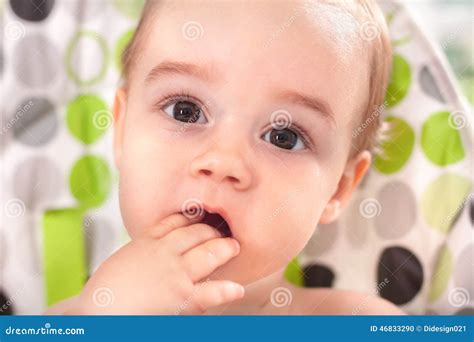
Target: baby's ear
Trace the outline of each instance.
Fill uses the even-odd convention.
[[[320,218],[319,223],[323,224],[327,224],[337,219],[340,214],[342,208],[346,206],[350,198],[370,166],[371,162],[371,153],[365,149],[349,160],[339,181],[337,189],[326,206]]]
[[[116,166],[120,171],[120,164],[122,149],[123,137],[123,133],[124,129],[126,108],[127,94],[125,88],[118,88],[116,91],[113,108],[114,126],[114,157]]]

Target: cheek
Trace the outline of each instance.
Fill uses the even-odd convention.
[[[154,226],[163,218],[179,209],[170,206],[177,201],[169,201],[174,189],[179,188],[180,176],[184,164],[178,160],[180,154],[175,151],[176,147],[159,131],[155,132],[152,127],[144,127],[135,123],[126,128],[122,151],[122,157],[120,169],[120,204],[123,218],[126,227],[132,237],[143,230]]]
[[[301,251],[307,243],[315,230],[321,214],[324,209],[328,192],[322,177],[317,179],[306,167],[307,174],[303,169],[299,170],[300,178],[291,178],[285,177],[280,179],[281,186],[275,186],[278,181],[268,185],[264,197],[268,201],[262,201],[257,210],[253,211],[254,217],[253,234],[246,234],[248,246],[252,251],[251,259],[273,264],[275,269],[287,263]]]
[[[317,196],[313,197],[309,195],[313,192],[310,192],[306,189],[300,189],[290,194],[279,206],[274,208],[271,214],[264,221],[262,233],[261,241],[268,241],[265,248],[275,252],[284,250],[287,256],[292,257],[300,252],[312,235],[316,226],[323,208],[323,204]]]

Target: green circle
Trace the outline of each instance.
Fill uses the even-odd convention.
[[[117,9],[124,15],[132,19],[138,19],[143,9],[144,3],[145,5],[145,0],[114,0],[114,4]]]
[[[408,92],[409,88],[411,84],[411,73],[410,66],[406,60],[398,54],[394,54],[393,57],[391,77],[385,96],[385,102],[388,108],[395,106],[398,103],[405,97]]]
[[[96,115],[103,113],[109,115],[107,104],[100,97],[93,95],[80,95],[67,105],[67,124],[70,131],[74,136],[85,144],[88,145],[93,143],[103,136],[107,129],[96,123],[97,119]]]
[[[413,130],[407,122],[400,118],[389,116],[385,120],[390,126],[389,135],[388,139],[382,142],[380,146],[381,150],[381,153],[377,154],[374,161],[375,168],[380,172],[386,174],[391,174],[400,170],[406,163],[409,159],[413,150],[415,139],[415,135]]]
[[[65,59],[66,65],[66,71],[69,78],[79,85],[88,86],[98,82],[105,76],[107,70],[109,58],[109,52],[107,47],[107,43],[105,39],[97,33],[92,31],[78,31],[73,37],[70,41],[66,49]],[[74,51],[79,41],[84,38],[93,38],[98,43],[100,50],[101,48],[103,58],[102,62],[102,66],[100,70],[96,75],[89,79],[82,79],[80,75],[74,70],[72,63],[72,58],[74,54]]]
[[[293,258],[295,259],[292,259],[285,269],[284,274],[284,278],[290,283],[294,285],[299,287],[303,287],[304,286],[302,269],[300,265],[297,257]]]
[[[122,62],[122,55],[126,47],[132,38],[135,32],[135,28],[130,30],[121,35],[116,44],[115,55],[115,63],[117,68],[118,68],[121,72],[123,67]]]
[[[451,124],[450,112],[444,111],[432,114],[425,122],[422,127],[421,144],[426,157],[435,164],[441,166],[445,166],[456,162],[464,158],[464,150],[460,135],[453,122]]]
[[[103,203],[109,194],[111,187],[111,176],[107,162],[99,157],[91,155],[87,155],[78,160],[73,167],[70,176],[70,190],[74,197],[85,207],[96,207]]]
[[[423,193],[421,199],[421,210],[428,225],[436,229],[442,233],[447,233],[458,212],[463,206],[470,191],[471,185],[469,179],[453,173],[444,173],[429,184]]]
[[[434,271],[431,282],[431,287],[428,300],[431,302],[433,302],[440,298],[443,293],[447,287],[450,277],[451,279],[453,268],[453,260],[452,255],[447,245],[445,245],[441,252]]]

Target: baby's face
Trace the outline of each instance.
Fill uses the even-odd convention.
[[[298,1],[224,2],[200,3],[188,0],[184,5],[174,1],[159,8],[133,64],[133,72],[126,94],[118,92],[115,113],[116,161],[120,171],[120,201],[124,222],[132,238],[155,225],[168,215],[182,211],[183,205],[189,201],[223,209],[227,213],[233,236],[240,242],[241,251],[238,256],[219,269],[214,278],[227,279],[246,284],[280,269],[302,250],[319,222],[328,222],[337,215],[332,209],[335,200],[343,200],[348,192],[337,191],[344,172],[349,174],[357,168],[346,163],[351,146],[351,134],[367,95],[368,83],[366,62],[356,51],[344,45],[344,34],[335,37],[331,30],[342,30],[328,23],[328,13],[316,8],[304,10]]]

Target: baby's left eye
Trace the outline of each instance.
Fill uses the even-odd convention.
[[[282,129],[272,129],[267,132],[263,137],[265,141],[269,142],[283,149],[292,150],[300,150],[305,149],[305,145],[301,137],[297,133],[287,128]]]

